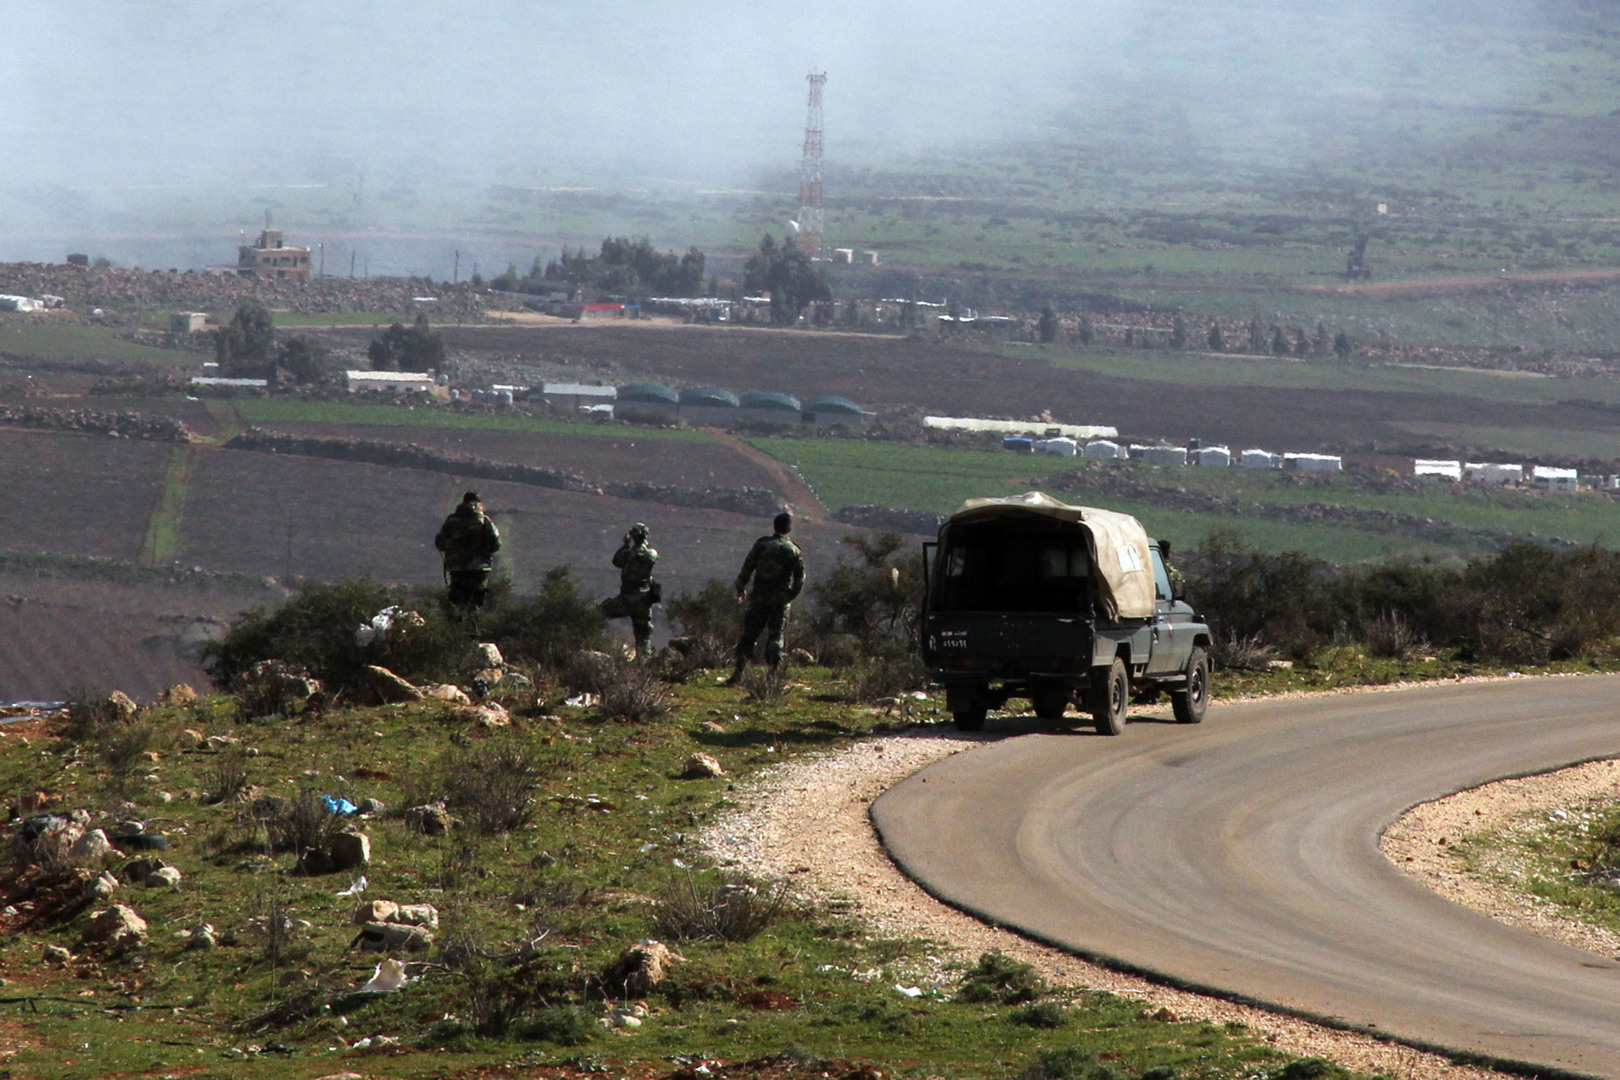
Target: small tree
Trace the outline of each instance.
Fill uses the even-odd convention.
[[[269,371],[274,340],[274,328],[272,316],[263,304],[255,300],[246,300],[239,305],[230,323],[215,332],[215,353],[222,374],[232,377],[264,377]]]
[[[1341,330],[1335,336],[1333,342],[1333,351],[1341,360],[1347,358],[1353,350],[1353,344],[1347,333]]]
[[[332,357],[329,349],[317,339],[307,334],[299,334],[285,341],[278,352],[275,366],[289,373],[294,381],[300,383],[313,383],[322,381],[330,375],[332,367]]]
[[[445,358],[445,347],[441,335],[432,331],[426,313],[419,313],[410,330],[397,322],[391,325],[380,338],[373,339],[368,348],[367,354],[375,370],[422,372],[434,371],[443,366]]]
[[[1044,344],[1053,342],[1056,338],[1059,326],[1059,322],[1054,310],[1049,305],[1042,308],[1037,325],[1037,333],[1040,342]]]
[[[1207,337],[1207,346],[1210,351],[1219,352],[1224,351],[1225,345],[1224,337],[1219,320],[1212,321]]]
[[[1178,313],[1173,319],[1170,341],[1170,348],[1178,350],[1186,349],[1188,343],[1188,330],[1185,318]]]
[[[1095,341],[1095,328],[1092,316],[1088,314],[1079,319],[1078,334],[1080,343],[1085,346],[1090,346]]]
[[[771,298],[771,321],[778,325],[793,325],[809,304],[831,300],[831,291],[824,270],[814,265],[809,254],[801,250],[790,241],[778,245],[773,235],[767,234],[762,240],[758,249],[744,264],[746,290],[768,292]]]

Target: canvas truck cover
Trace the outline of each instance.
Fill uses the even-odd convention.
[[[1141,523],[1130,515],[1102,509],[1064,504],[1038,491],[1016,496],[970,499],[951,515],[949,524],[990,521],[1032,516],[1053,518],[1079,525],[1087,538],[1088,552],[1097,571],[1098,598],[1109,618],[1152,618],[1156,612],[1156,596],[1147,536]]]

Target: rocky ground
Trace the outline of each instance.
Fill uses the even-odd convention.
[[[1497,1075],[1392,1043],[1166,987],[1091,964],[981,922],[933,899],[896,869],[878,841],[866,813],[872,800],[886,788],[939,759],[972,749],[991,736],[942,737],[936,726],[871,740],[841,752],[784,764],[739,797],[740,808],[705,838],[716,858],[756,875],[794,880],[803,892],[846,907],[869,923],[874,933],[935,941],[939,947],[926,963],[902,976],[921,985],[947,983],[950,966],[969,962],[991,949],[1036,965],[1048,979],[1062,985],[1101,989],[1141,1000],[1144,1013],[1165,1012],[1179,1019],[1243,1024],[1289,1055],[1326,1057],[1361,1071],[1414,1080],[1477,1078]],[[1567,923],[1542,904],[1463,876],[1445,855],[1448,839],[1499,827],[1531,810],[1549,811],[1620,791],[1620,762],[1598,762],[1551,774],[1489,785],[1414,809],[1388,830],[1383,848],[1396,864],[1446,896],[1496,917],[1607,955],[1620,953],[1620,942]]]

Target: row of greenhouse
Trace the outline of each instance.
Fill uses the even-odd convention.
[[[683,422],[699,426],[731,427],[741,424],[763,424],[785,426],[853,426],[865,423],[871,416],[847,398],[825,395],[802,399],[777,391],[747,391],[739,394],[721,387],[689,387],[678,391],[662,384],[639,382],[616,387],[586,384],[545,383],[542,392],[547,403],[564,409],[611,413],[616,418],[650,422]]]
[[[1096,460],[1131,460],[1159,466],[1273,469],[1303,473],[1343,471],[1341,456],[1309,453],[1276,453],[1261,449],[1248,449],[1235,456],[1226,446],[1205,446],[1194,444],[1189,446],[1128,444],[1109,439],[1094,439],[1083,443],[1066,436],[1037,438],[1026,436],[1007,436],[1001,443],[1008,450]]]

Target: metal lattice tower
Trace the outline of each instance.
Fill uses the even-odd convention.
[[[824,231],[823,176],[822,88],[827,78],[825,73],[810,73],[807,78],[809,84],[808,107],[801,170],[800,204],[798,214],[799,232],[794,244],[813,258],[823,258]]]

